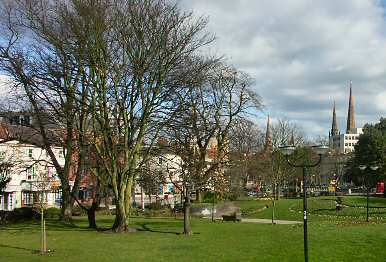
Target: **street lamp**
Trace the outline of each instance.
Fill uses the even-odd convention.
[[[279,148],[279,149],[285,157],[286,160],[289,165],[295,167],[301,167],[303,170],[303,217],[304,227],[303,225],[304,231],[304,254],[305,262],[308,262],[308,248],[307,225],[307,185],[306,181],[307,177],[307,168],[315,167],[319,165],[321,161],[323,155],[328,152],[329,148],[327,146],[321,145],[317,145],[319,146],[312,146],[311,148],[319,157],[318,161],[316,163],[310,164],[303,163],[301,164],[297,164],[293,163],[289,160],[289,156],[293,154],[296,148],[293,146],[283,146]]]
[[[369,187],[368,178],[366,181],[366,192],[367,190],[366,199],[366,221],[369,222]],[[379,167],[374,165],[370,166],[362,165],[360,165],[359,168],[361,171],[365,171],[368,167],[369,168],[373,171],[376,171]]]

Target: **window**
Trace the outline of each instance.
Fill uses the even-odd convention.
[[[61,201],[61,190],[59,189],[57,189],[53,191],[54,195],[55,203],[56,205],[60,205]]]
[[[0,151],[0,161],[3,161],[5,158],[5,152],[4,151]]]
[[[32,168],[27,168],[26,173],[26,180],[32,180]]]
[[[26,173],[26,180],[32,180],[36,178],[35,171],[35,166],[34,166],[27,168]]]
[[[34,205],[33,204],[33,193],[31,192],[23,192],[23,205],[28,206]]]
[[[9,197],[8,210],[13,210],[13,193],[12,191],[9,195]]]
[[[30,116],[26,115],[22,118],[21,123],[21,125],[28,126],[32,125],[31,124],[31,120]]]
[[[13,125],[19,125],[20,123],[20,117],[18,116],[13,116],[10,120],[10,124]]]
[[[27,151],[27,155],[28,157],[32,157],[33,155],[33,149],[28,149]]]
[[[59,156],[60,158],[64,158],[64,150],[59,150]]]

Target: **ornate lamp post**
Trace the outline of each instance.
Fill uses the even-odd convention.
[[[366,179],[366,192],[367,190],[366,199],[366,221],[369,222],[369,188],[370,188],[368,179]],[[379,167],[374,165],[368,166],[364,165],[360,165],[359,168],[363,173],[367,168],[369,168],[373,171],[376,171]]]
[[[319,158],[317,162],[312,164],[300,163],[302,164],[293,163],[289,160],[289,156],[292,155],[296,148],[293,146],[283,146],[279,148],[285,157],[286,160],[289,165],[295,167],[299,167],[303,169],[303,217],[304,227],[303,225],[304,231],[304,254],[305,262],[308,262],[308,247],[307,224],[307,176],[308,176],[307,172],[307,168],[315,167],[319,165],[321,163],[322,155],[324,155],[330,149],[326,146],[321,145],[317,146],[313,146],[311,147],[316,154],[318,154]]]

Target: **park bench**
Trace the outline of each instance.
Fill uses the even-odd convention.
[[[223,221],[227,221],[240,222],[241,220],[241,214],[235,213],[234,213],[230,215],[222,215]]]

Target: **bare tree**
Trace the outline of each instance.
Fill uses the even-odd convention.
[[[70,5],[76,6],[79,1],[64,1],[34,0],[30,1],[22,0],[4,1],[1,7],[3,16],[2,27],[6,33],[1,37],[0,52],[0,70],[9,76],[16,87],[20,88],[25,95],[32,109],[37,122],[37,128],[43,140],[43,146],[49,155],[60,177],[62,190],[62,219],[66,221],[70,220],[74,201],[70,196],[78,193],[80,177],[76,175],[74,186],[71,187],[69,182],[70,174],[74,168],[71,163],[78,151],[82,149],[81,142],[81,136],[76,135],[84,133],[81,124],[85,117],[85,107],[79,107],[77,101],[85,99],[84,67],[83,54],[76,44],[77,35],[68,15],[68,10]],[[52,150],[53,143],[51,135],[56,132],[56,138],[61,137],[65,155],[65,162],[63,167]]]
[[[211,63],[198,63],[200,69],[205,69],[196,74],[196,81],[191,83],[190,87],[177,96],[180,110],[178,115],[170,122],[166,130],[167,136],[170,141],[170,150],[176,155],[181,156],[181,171],[180,178],[185,196],[184,207],[184,234],[191,234],[189,218],[190,199],[189,194],[191,190],[195,189],[199,200],[201,191],[210,188],[220,193],[227,183],[224,170],[228,162],[229,146],[229,133],[234,122],[244,114],[249,106],[260,106],[257,96],[248,89],[251,83],[249,76],[219,62]]]
[[[34,204],[37,211],[40,215],[41,219],[41,245],[40,252],[45,253],[49,252],[47,245],[46,221],[45,216],[45,211],[47,207],[47,195],[52,189],[52,184],[55,179],[55,177],[49,173],[45,171],[37,172],[35,181],[32,183],[32,187],[35,192],[34,200],[36,200]],[[48,170],[47,165],[44,170]]]
[[[233,190],[237,188],[244,190],[247,186],[247,182],[253,179],[255,182],[257,178],[257,170],[256,165],[258,161],[256,154],[264,148],[264,133],[259,129],[255,123],[247,119],[237,119],[231,129],[229,137],[230,145],[230,151],[229,156],[231,172],[230,173]]]
[[[301,131],[300,127],[293,123],[289,120],[285,118],[281,118],[283,119],[278,119],[272,128],[272,132],[273,138],[272,136],[273,144],[274,148],[279,148],[277,147],[292,144],[296,146],[303,145],[305,142],[304,134]]]
[[[140,0],[132,1],[120,0],[111,4],[107,1],[92,2],[88,15],[92,17],[92,24],[98,24],[98,27],[92,27],[87,29],[88,43],[92,43],[92,48],[87,48],[86,52],[87,62],[89,66],[87,80],[92,87],[90,98],[96,154],[98,161],[105,169],[109,183],[112,187],[116,202],[116,217],[113,227],[114,231],[119,232],[127,230],[128,217],[130,208],[133,184],[142,166],[150,156],[151,150],[162,126],[173,114],[175,108],[170,98],[182,85],[184,61],[194,53],[199,48],[211,41],[203,32],[207,20],[193,18],[192,14],[180,11],[177,6],[165,1],[144,1]]]
[[[158,195],[160,190],[160,186],[164,184],[167,180],[168,179],[167,170],[163,168],[163,164],[157,162],[158,157],[154,159],[149,160],[147,164],[143,166],[140,174],[137,181],[141,188],[141,190],[143,190],[146,195],[148,195],[149,201],[151,204],[151,196],[154,195]]]

